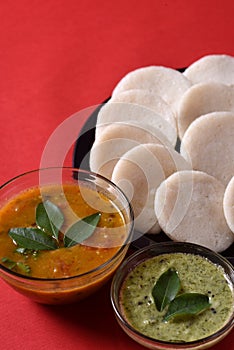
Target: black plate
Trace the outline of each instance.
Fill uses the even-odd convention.
[[[95,140],[95,133],[97,118],[99,112],[102,107],[110,98],[108,98],[101,104],[97,107],[87,120],[80,132],[77,139],[74,147],[73,156],[73,167],[82,169],[86,170],[90,170],[89,163],[89,153],[93,144]],[[163,231],[161,233],[154,235],[144,235],[139,238],[132,243],[135,248],[140,248],[150,244],[154,242],[164,242],[170,240]],[[234,243],[229,248],[222,253],[223,256],[228,257],[228,259],[234,266]],[[139,234],[136,235],[139,237]]]

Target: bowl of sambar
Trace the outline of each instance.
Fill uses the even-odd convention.
[[[88,171],[67,167],[40,169],[25,173],[14,178],[0,187],[0,277],[17,291],[37,302],[48,304],[63,304],[78,301],[93,293],[105,283],[113,274],[125,256],[133,235],[133,212],[128,200],[122,191],[115,185],[103,177]]]

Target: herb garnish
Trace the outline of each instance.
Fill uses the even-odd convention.
[[[170,268],[166,272],[162,274],[154,286],[152,291],[152,295],[153,297],[158,311],[163,311],[164,308],[175,298],[181,287],[180,278],[179,280],[178,273],[174,269]]]
[[[5,263],[8,268],[12,270],[17,268],[25,273],[29,274],[31,270],[29,266],[21,262],[16,262],[6,257],[4,257],[0,260],[4,263]]]
[[[9,235],[12,239],[19,247],[34,251],[43,250],[52,250],[64,247],[71,247],[83,241],[91,236],[99,222],[102,213],[95,213],[75,222],[65,233],[63,239],[63,243],[59,239],[59,233],[64,221],[64,216],[57,206],[48,200],[43,203],[39,203],[36,209],[36,227],[16,228],[11,228],[9,231]]]
[[[92,235],[100,219],[101,215],[101,213],[95,213],[80,220],[76,222],[69,228],[64,236],[64,246],[67,247],[71,247],[79,243],[80,243]]]
[[[9,236],[12,238],[15,243],[21,247],[34,250],[52,250],[58,248],[56,243],[54,239],[46,233],[41,230],[42,229],[36,228],[13,228],[9,230]]]
[[[168,308],[163,320],[168,321],[172,318],[180,316],[187,316],[196,315],[207,309],[211,306],[208,295],[197,293],[188,293],[178,294],[180,290],[181,286],[180,280],[177,271],[171,268],[170,268],[161,275],[155,284],[152,290],[152,294],[156,307],[158,311],[163,311],[168,304]]]
[[[196,315],[205,310],[209,308],[211,304],[210,304],[208,296],[203,294],[197,293],[185,293],[176,297],[169,305],[168,311],[167,312],[164,318],[165,321],[167,321],[174,317],[179,316],[183,316]]]
[[[64,222],[64,217],[62,213],[58,207],[50,201],[48,200],[47,200],[43,203],[39,203],[36,209],[36,223],[38,228],[50,235],[57,241],[58,241],[58,237],[59,231],[61,228]]]

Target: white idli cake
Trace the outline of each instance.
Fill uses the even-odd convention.
[[[193,83],[191,84],[196,84],[202,82],[214,81],[219,82],[225,84],[234,84],[234,57],[228,55],[222,54],[213,54],[204,56],[193,63],[187,68],[183,74],[187,78]]]
[[[145,106],[132,103],[118,102],[111,102],[111,100],[103,106],[98,114],[96,128],[96,134],[95,136],[97,140],[108,125],[113,125],[113,123],[124,122],[122,123],[129,124],[140,123],[146,126],[148,125],[155,129],[159,129],[161,133],[165,134],[165,135],[170,142],[173,147],[175,146],[177,139],[177,131],[174,125],[172,125],[164,118],[158,114],[153,110],[146,107]]]
[[[214,112],[199,117],[190,124],[182,139],[180,151],[181,155],[191,163],[193,169],[203,171],[215,177],[225,185],[227,185],[234,173],[234,113],[228,112]]]
[[[147,108],[153,111],[158,115],[163,118],[176,130],[177,127],[176,122],[175,115],[172,110],[171,106],[167,103],[158,95],[148,90],[143,89],[139,89],[135,88],[137,89],[133,89],[121,92],[115,95],[111,98],[110,102],[118,102],[136,104]]]
[[[166,147],[162,145],[152,144],[141,144],[141,145],[134,147],[123,155],[116,164],[113,171],[111,180],[118,186],[120,187],[127,196],[133,207],[135,218],[135,226],[136,230],[142,233],[150,232],[151,233],[157,233],[161,231],[161,229],[157,222],[157,220],[154,209],[154,199],[156,190],[163,180],[173,173],[179,170],[190,169],[190,166],[180,154],[171,148]]]
[[[147,124],[146,125],[139,123],[133,122],[133,124],[115,123],[107,126],[95,141],[90,152],[90,167],[91,171],[98,173],[107,178],[110,179],[115,165],[122,155],[132,148],[143,143],[152,143],[170,146],[170,143],[164,134],[159,129]]]
[[[120,93],[120,92],[132,89],[142,89],[147,90],[159,96],[164,100],[172,107],[175,112],[177,111],[178,102],[184,93],[191,85],[190,80],[185,77],[186,76],[174,69],[162,66],[149,66],[145,67],[139,68],[130,72],[123,77],[116,86],[111,94],[114,96]]]
[[[233,233],[234,235],[234,175],[228,184],[225,191],[223,203],[224,214],[228,225],[231,230]]]
[[[218,111],[230,111],[234,112],[234,85],[225,85],[220,83],[214,82],[207,82],[194,85],[185,92],[182,98],[179,106],[178,115],[178,133],[181,140],[185,132],[191,123],[197,118],[202,115]]]
[[[207,55],[192,64],[183,73],[171,68],[159,66],[152,66],[135,69],[124,76],[116,86],[110,99],[98,112],[95,139],[89,155],[90,169],[108,178],[121,188],[132,204],[135,216],[135,229],[140,234],[157,234],[163,231],[171,240],[197,243],[218,252],[222,252],[231,246],[234,240],[234,99],[234,58],[227,55]],[[180,152],[176,151],[180,143]]]
[[[211,249],[217,252],[221,252],[227,249],[234,241],[234,236],[226,222],[223,211],[223,199],[225,187],[222,183],[215,178],[203,172],[195,171],[180,171],[173,174],[161,183],[156,192],[155,201],[155,212],[159,223],[163,230],[172,240],[177,241],[189,242],[201,245]]]

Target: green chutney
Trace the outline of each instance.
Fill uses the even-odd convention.
[[[160,340],[170,342],[189,342],[204,338],[214,333],[223,327],[229,319],[233,311],[234,305],[234,297],[232,287],[222,267],[216,265],[207,259],[195,254],[175,253],[164,254],[146,260],[135,267],[127,276],[122,286],[120,294],[120,300],[122,311],[129,323],[139,332],[149,337]],[[181,318],[174,318],[166,322],[162,320],[168,308],[167,307],[161,312],[157,311],[152,294],[152,290],[154,285],[160,276],[171,267],[177,270],[181,283],[181,288],[180,293],[187,293],[194,292],[208,295],[211,303],[211,307],[197,315]]]

